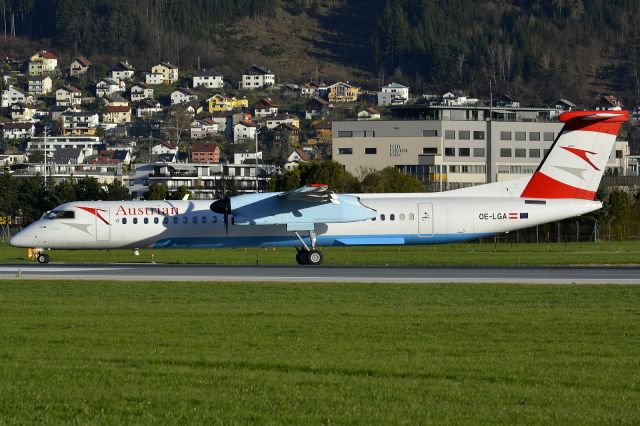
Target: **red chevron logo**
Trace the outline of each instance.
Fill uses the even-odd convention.
[[[562,148],[568,151],[582,159],[586,162],[597,171],[600,171],[587,156],[587,154],[591,154],[592,155],[597,154],[594,152],[588,151],[577,148],[571,147],[566,147],[562,146],[561,148]]]
[[[110,225],[108,221],[101,215],[101,212],[107,212],[107,210],[103,209],[99,209],[87,207],[77,206],[77,207],[86,211],[94,215],[105,223],[105,224]]]

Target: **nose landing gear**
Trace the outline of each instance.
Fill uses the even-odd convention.
[[[38,252],[35,257],[38,263],[42,264],[46,264],[49,263],[50,259],[49,255],[47,253],[43,252]]]

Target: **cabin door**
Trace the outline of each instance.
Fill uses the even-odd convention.
[[[109,208],[101,208],[96,210],[95,218],[96,234],[96,241],[110,241],[110,224],[111,220]]]
[[[433,207],[432,203],[418,203],[418,237],[433,237]]]

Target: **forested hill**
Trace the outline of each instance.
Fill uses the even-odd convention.
[[[414,90],[441,92],[455,88],[469,91],[472,96],[486,97],[490,79],[498,93],[509,91],[524,102],[551,102],[562,96],[588,106],[599,94],[614,93],[631,106],[636,102],[640,89],[640,34],[635,23],[640,21],[640,3],[635,0],[508,0],[499,1],[463,0],[210,0],[0,0],[2,52],[11,54],[38,46],[52,48],[66,59],[80,53],[106,65],[125,57],[140,69],[160,60],[172,61],[183,67],[212,66],[231,76],[252,62],[263,63],[288,80],[303,81],[314,78],[351,80],[366,86],[394,80],[411,85]]]

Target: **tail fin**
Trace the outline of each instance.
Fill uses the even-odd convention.
[[[594,200],[609,157],[622,123],[628,121],[628,111],[612,110],[602,110],[600,111],[579,111],[563,113],[559,118],[565,125],[543,161],[535,172],[522,193],[520,197],[535,198],[574,198]]]

